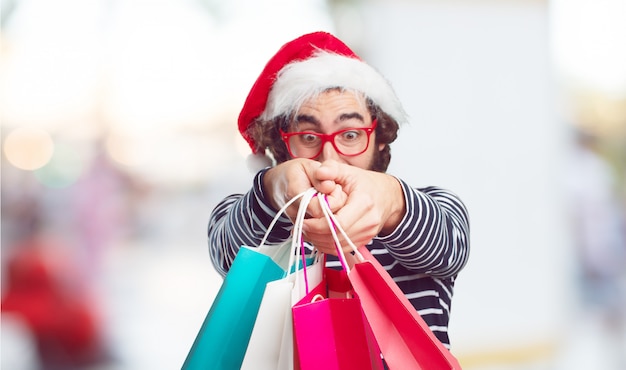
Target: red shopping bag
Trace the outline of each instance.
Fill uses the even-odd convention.
[[[352,285],[354,291],[361,301],[363,311],[370,325],[377,343],[389,368],[395,370],[403,369],[420,370],[441,370],[445,369],[456,370],[461,368],[457,360],[443,345],[436,337],[389,274],[371,254],[365,246],[358,248],[352,243],[347,235],[332,213],[327,201],[320,204],[329,224],[336,245],[339,258],[348,274],[348,278]],[[335,230],[340,231],[345,240],[352,249],[356,260],[354,266],[350,269],[346,260],[346,256],[340,246]]]
[[[451,353],[435,336],[421,317],[388,273],[372,255],[364,245],[358,249],[365,261],[356,263],[350,271],[349,279],[355,291],[359,296],[363,310],[371,327],[377,342],[390,369],[436,370],[443,369],[461,369],[460,365],[455,357]]]
[[[346,271],[326,268],[324,280],[292,308],[294,339],[294,357],[295,369],[310,370],[352,370],[383,369],[379,348],[374,339],[362,309],[360,301],[353,293]]]

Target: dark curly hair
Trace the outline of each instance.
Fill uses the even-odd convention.
[[[282,115],[272,120],[267,121],[259,119],[249,126],[248,133],[257,145],[258,152],[263,153],[268,149],[274,161],[278,164],[292,159],[285,144],[282,140],[280,134],[279,129],[287,130],[292,119],[292,116]],[[376,150],[374,158],[370,169],[374,171],[383,172],[387,170],[391,157],[391,150],[389,144],[396,140],[399,127],[398,122],[379,108],[370,98],[366,99],[367,107],[372,119],[376,118],[378,122],[375,132],[376,136],[375,145],[384,144],[384,148],[380,151]]]

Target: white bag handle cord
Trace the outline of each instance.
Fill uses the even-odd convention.
[[[315,192],[315,188],[311,188],[297,195],[291,199],[284,205],[282,207],[276,214],[270,224],[259,245],[259,247],[264,246],[271,231],[281,216],[286,210],[290,206],[298,199],[303,197],[311,192]]]
[[[338,256],[343,268],[349,273],[350,270],[342,247],[338,239],[336,231],[338,229],[348,244],[351,248],[357,258],[362,262],[365,260],[361,253],[358,250],[358,249],[350,239],[342,227],[337,220],[335,216],[332,212],[329,205],[326,195],[320,194],[318,195],[325,200],[319,202],[322,210],[327,221],[329,225],[331,233],[333,237],[338,254]]]

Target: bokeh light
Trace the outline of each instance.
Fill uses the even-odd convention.
[[[47,132],[41,129],[24,127],[20,127],[15,129],[9,133],[4,142],[4,152],[7,159],[11,164],[20,169],[25,170],[34,170],[42,167],[48,163],[52,157],[55,149],[53,140]]]
[[[106,140],[105,145],[108,155],[118,163],[127,166],[139,166],[146,163],[149,159],[151,155],[149,145],[146,145],[146,139],[141,140],[141,138],[129,135],[111,134]]]

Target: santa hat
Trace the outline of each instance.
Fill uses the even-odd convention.
[[[404,123],[408,118],[390,84],[379,72],[364,62],[340,40],[327,32],[314,32],[300,37],[287,43],[270,59],[251,89],[240,113],[238,121],[239,130],[255,154],[258,149],[252,137],[248,133],[248,128],[260,117],[265,120],[270,120],[281,115],[293,113],[308,99],[330,88],[337,87],[361,92],[399,123]]]

